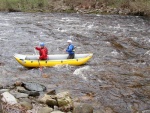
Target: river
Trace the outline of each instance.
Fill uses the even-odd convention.
[[[90,14],[76,14],[54,13],[0,13],[0,43],[1,47],[0,54],[0,83],[7,86],[17,81],[31,81],[38,82],[46,86],[48,90],[54,89],[58,92],[63,91],[69,91],[76,102],[87,103],[91,104],[94,108],[94,112],[101,113],[132,113],[143,112],[150,109],[150,21],[149,19],[137,16],[102,15]],[[39,69],[28,69],[23,67],[17,63],[13,56],[15,53],[26,54],[35,54],[34,47],[39,45],[39,42],[44,42],[49,50],[49,54],[65,54],[64,50],[67,46],[66,40],[71,39],[76,47],[76,53],[88,53],[92,52],[94,54],[92,59],[85,65],[81,66],[58,66],[47,68],[43,68],[43,73],[49,77],[47,78],[41,77]]]

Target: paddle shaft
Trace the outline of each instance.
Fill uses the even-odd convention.
[[[39,58],[38,58],[39,70],[40,68],[41,76],[42,74],[42,66],[40,64]],[[37,55],[37,53],[34,47],[35,54]]]
[[[34,51],[37,56],[37,54],[36,49],[34,47]]]

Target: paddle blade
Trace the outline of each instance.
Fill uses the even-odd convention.
[[[39,69],[40,69],[40,71],[44,70],[42,68],[42,65]]]
[[[43,74],[42,77],[45,78],[49,78],[49,76],[45,74]]]

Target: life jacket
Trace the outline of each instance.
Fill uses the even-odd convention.
[[[48,56],[48,49],[46,47],[42,48],[39,52],[40,52],[40,59],[44,59],[43,60],[45,59],[46,60]]]
[[[67,49],[67,52],[70,54],[74,54],[75,50],[74,46],[71,44],[70,44]],[[70,51],[69,47],[72,46],[71,50]]]

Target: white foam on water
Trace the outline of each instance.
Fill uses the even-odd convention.
[[[119,53],[115,50],[114,50],[110,53],[114,56],[117,56]]]
[[[105,41],[106,45],[110,46],[111,44],[111,43],[107,41],[106,43]]]
[[[149,56],[150,54],[150,50],[148,50],[144,55],[148,54]]]
[[[10,41],[5,37],[0,37],[0,41]]]
[[[99,79],[96,80],[100,83],[103,83],[103,81]]]
[[[94,22],[86,27],[89,29],[92,29],[94,26]]]
[[[76,69],[73,73],[74,75],[78,75],[85,80],[87,80],[86,74],[83,72],[88,71],[91,69],[90,66],[86,66],[81,68]]]
[[[67,17],[63,18],[59,21],[64,21],[71,22],[75,21],[75,22],[79,21],[79,18],[74,18]]]
[[[120,29],[121,28],[120,24],[116,24],[118,25],[113,27],[116,29]]]
[[[137,40],[137,37],[131,37],[131,39],[136,40]]]
[[[10,26],[10,24],[8,23],[0,23],[0,26]]]
[[[81,26],[85,28],[92,29],[94,26],[94,22],[90,23],[88,22],[84,24]]]
[[[63,32],[67,32],[67,30],[64,30],[60,28],[58,28],[57,31]]]
[[[98,14],[95,16],[99,16],[97,17],[103,16]]]
[[[55,65],[54,68],[56,68],[58,70],[65,68],[63,67],[67,68],[68,71],[71,67],[71,66],[67,64],[65,65]]]

